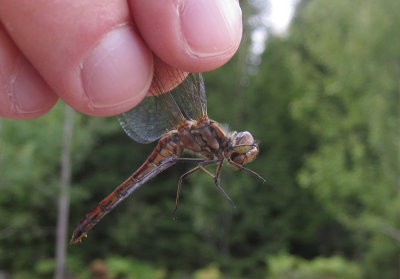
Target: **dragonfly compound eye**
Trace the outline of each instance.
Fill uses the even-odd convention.
[[[253,136],[248,132],[246,130],[245,132],[241,132],[236,135],[233,141],[232,148],[234,151],[231,156],[231,160],[238,164],[243,165],[254,160],[258,153],[259,152],[258,145],[254,140]]]
[[[252,135],[249,132],[245,131],[246,132],[241,132],[236,135],[233,141],[232,147],[235,153],[244,154],[251,150],[253,147],[254,143],[254,139]]]

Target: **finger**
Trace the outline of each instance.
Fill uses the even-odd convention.
[[[241,11],[237,0],[199,0],[163,1],[162,6],[159,0],[129,0],[135,23],[146,43],[157,56],[167,63],[182,70],[192,72],[201,72],[213,69],[222,65],[230,59],[238,48],[241,38],[242,30]]]
[[[152,55],[134,29],[131,23],[129,8],[125,0],[108,1],[104,0],[82,0],[78,1],[68,0],[61,1],[51,0],[37,0],[33,1],[13,0],[2,0],[0,7],[0,18],[5,24],[7,31],[22,52],[40,73],[54,91],[67,103],[81,112],[93,115],[110,115],[123,112],[137,104],[147,92],[151,82],[152,74]]]
[[[1,24],[0,27],[0,112],[0,116],[9,118],[22,119],[37,117],[47,112],[57,102],[57,97],[43,80],[38,73],[26,59],[22,55],[6,33]]]

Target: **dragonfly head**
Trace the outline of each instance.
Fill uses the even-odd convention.
[[[243,165],[248,163],[255,159],[255,158],[259,152],[258,144],[250,133],[246,131],[242,132],[234,133],[232,137],[231,147],[232,153],[230,154],[230,158],[235,164]]]

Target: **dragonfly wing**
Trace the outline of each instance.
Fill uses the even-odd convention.
[[[190,119],[195,120],[199,119],[202,115],[207,115],[207,108],[206,95],[203,77],[201,73],[190,73],[187,77],[178,87],[171,92],[174,99],[180,110],[184,115],[186,119]]]
[[[145,97],[141,103],[132,109],[117,116],[122,127],[131,138],[140,143],[147,143],[152,142],[160,138],[163,134],[179,125],[184,119],[198,119],[202,116],[207,114],[207,110],[205,89],[203,78],[201,74],[189,74],[186,79],[182,78],[182,72],[179,74],[171,74],[171,78],[181,81],[180,85],[166,93],[162,93],[156,92],[157,94]]]
[[[161,104],[160,99],[156,96],[147,96],[142,102],[132,109],[122,114],[118,115],[118,119],[122,127],[127,134],[134,140],[140,143],[149,143],[154,141],[158,139],[169,129],[170,125],[170,121],[164,117],[160,117]]]

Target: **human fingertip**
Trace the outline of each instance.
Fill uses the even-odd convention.
[[[57,102],[58,98],[41,78],[31,64],[26,61],[21,63],[14,75],[10,76],[4,87],[5,91],[1,92],[1,98],[0,114],[4,117],[16,119],[28,119],[38,117],[49,111]]]
[[[84,60],[81,69],[81,75],[84,92],[87,98],[88,103],[85,108],[78,109],[87,114],[104,116],[119,113],[132,107],[139,102],[146,95],[151,83],[153,71],[153,64],[152,55],[140,38],[131,27],[126,25],[112,30],[100,40],[98,44]]]
[[[181,29],[187,44],[188,51],[192,54],[199,57],[207,57],[230,54],[234,54],[240,43],[242,32],[241,10],[238,1],[230,0],[188,0],[180,2],[179,10],[181,25]]]

